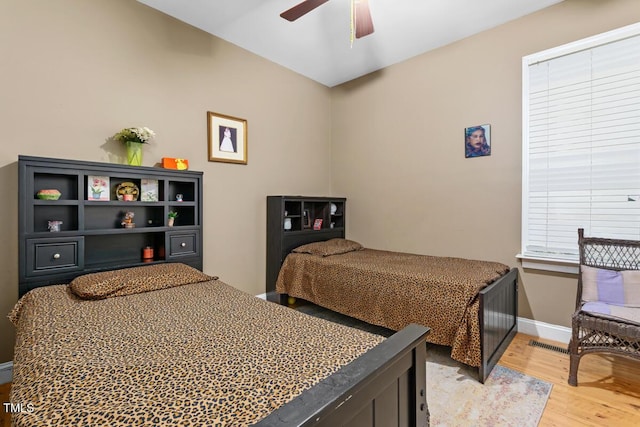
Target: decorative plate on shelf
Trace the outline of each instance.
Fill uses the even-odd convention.
[[[130,201],[137,201],[139,194],[139,188],[134,183],[130,182],[123,182],[117,186],[116,190],[117,200],[121,201],[129,199],[128,195],[132,196]]]

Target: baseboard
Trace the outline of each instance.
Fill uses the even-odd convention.
[[[571,337],[571,328],[550,324],[543,322],[535,321],[530,319],[518,317],[518,332],[529,335],[562,343],[568,344]]]
[[[11,382],[12,380],[13,362],[6,362],[1,364],[0,365],[0,384],[3,384]]]

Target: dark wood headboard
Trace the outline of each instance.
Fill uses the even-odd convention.
[[[19,156],[18,164],[19,176],[19,296],[36,287],[68,282],[83,274],[156,263],[181,262],[202,270],[202,172],[48,158],[25,156]],[[123,219],[127,211],[134,214],[131,224],[127,224]],[[175,224],[169,224],[169,212],[176,212]],[[53,221],[58,221],[60,226],[53,230],[47,226]]]
[[[275,290],[275,286],[280,268],[286,257],[293,249],[304,244],[336,238],[345,238],[346,220],[346,198],[336,197],[281,196],[267,196],[267,226],[266,287],[267,299],[274,301],[281,301]],[[322,220],[319,229],[314,229],[315,220]]]

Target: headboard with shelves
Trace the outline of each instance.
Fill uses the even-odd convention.
[[[267,239],[266,294],[269,300],[279,302],[280,298],[275,291],[275,286],[280,268],[286,256],[295,248],[303,244],[313,242],[345,237],[345,229],[346,197],[278,196],[267,196]],[[322,220],[318,227],[314,229],[317,220]]]
[[[166,169],[28,156],[19,156],[19,292],[20,296],[36,287],[56,283],[65,283],[82,274],[118,268],[132,267],[146,263],[181,262],[202,270],[202,172]],[[120,191],[123,183],[132,183],[137,191],[135,200],[124,200]],[[57,200],[43,200],[38,197],[38,191],[54,189],[61,193]],[[94,196],[91,188],[97,176],[105,187]],[[133,226],[124,227],[123,218],[126,212],[133,212]],[[173,226],[168,225],[168,215],[170,211],[179,213]],[[50,231],[49,221],[59,221],[59,231]],[[144,248],[153,248],[153,258],[143,258]],[[141,189],[153,182],[143,199]]]

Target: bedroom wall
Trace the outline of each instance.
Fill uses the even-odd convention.
[[[18,280],[17,205],[17,158],[18,154],[119,163],[123,161],[124,147],[106,140],[123,127],[148,126],[158,134],[155,143],[145,148],[143,165],[152,166],[163,157],[183,157],[189,159],[191,169],[204,171],[204,271],[221,277],[224,281],[252,294],[264,293],[266,194],[330,194],[330,89],[132,0],[58,0],[54,2],[35,0],[1,0],[0,7],[0,125],[2,148],[0,152],[0,177],[5,193],[0,214],[0,234],[5,242],[0,248],[0,363],[11,360],[14,339],[13,328],[5,317],[17,299]],[[207,110],[248,119],[248,166],[207,161]]]
[[[419,253],[500,261],[513,267],[521,265],[515,257],[520,251],[521,215],[521,58],[526,55],[640,21],[640,9],[637,0],[566,0],[561,3],[536,13],[382,70],[336,88],[332,92],[333,194],[348,196],[348,236],[369,247]],[[520,268],[521,279],[519,312],[521,316],[538,321],[569,327],[575,301],[576,275],[558,274]],[[464,127],[491,123],[492,154],[488,157],[464,159]]]

